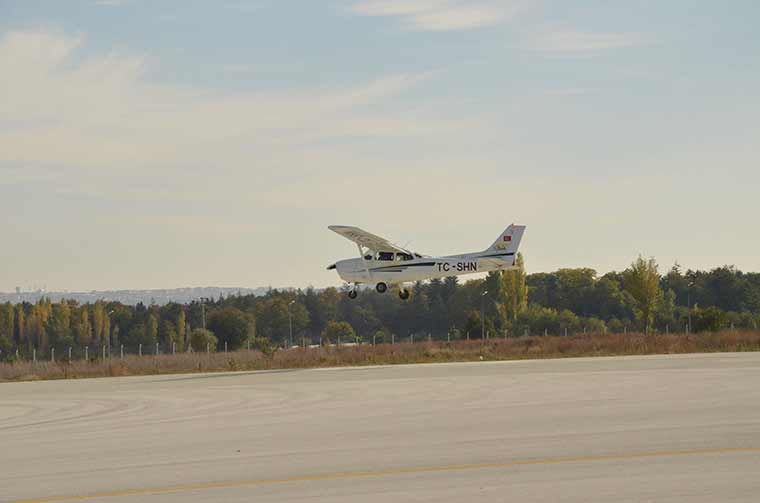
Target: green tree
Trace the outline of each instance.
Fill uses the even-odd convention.
[[[187,334],[187,326],[186,317],[184,309],[183,309],[178,312],[176,324],[177,340],[177,351],[184,351],[186,342]]]
[[[218,341],[214,334],[209,329],[197,328],[190,333],[190,347],[197,352],[202,352],[207,350],[207,348],[213,350],[217,347]]]
[[[623,282],[625,290],[631,294],[636,303],[642,325],[648,334],[652,326],[657,306],[662,296],[662,292],[660,286],[660,278],[657,263],[653,257],[647,260],[640,256],[623,273]]]
[[[167,351],[171,349],[173,345],[177,342],[178,337],[176,328],[173,322],[167,319],[162,321],[160,333],[159,341],[167,350]]]
[[[102,301],[98,301],[93,305],[92,312],[92,330],[95,344],[106,344],[108,335],[106,328],[106,323],[107,315]]]
[[[67,301],[62,300],[53,307],[52,314],[46,327],[51,341],[54,346],[65,347],[73,345],[74,341],[71,330],[71,321],[72,315],[71,308]]]
[[[78,319],[74,325],[74,330],[77,343],[82,347],[90,345],[92,342],[92,327],[90,323],[88,310],[86,306],[82,306],[78,311],[77,316]]]
[[[677,321],[675,316],[676,310],[675,302],[676,296],[675,292],[669,289],[663,293],[660,302],[659,301],[656,307],[655,316],[656,323],[659,328],[663,330],[667,327],[671,330],[677,326]]]
[[[13,305],[9,303],[0,305],[0,347],[4,352],[8,352],[13,345],[14,339],[15,317],[15,311]]]
[[[482,287],[484,292],[488,292],[483,301],[484,313],[486,317],[495,320],[497,326],[502,327],[506,325],[509,320],[508,310],[506,308],[506,303],[507,295],[504,289],[504,282],[503,271],[490,271],[484,279]]]
[[[586,331],[590,333],[604,333],[608,330],[603,320],[593,317],[582,319],[582,323]]]
[[[711,306],[703,309],[699,308],[693,311],[692,317],[694,330],[698,332],[706,331],[715,332],[726,329],[728,326],[728,318],[726,313],[720,309],[714,306]]]
[[[227,307],[220,310],[211,312],[208,318],[207,325],[211,331],[215,334],[221,344],[227,343],[230,350],[234,350],[239,349],[245,345],[246,341],[253,338],[255,334],[255,321],[253,316],[238,309],[233,307]]]
[[[30,345],[30,349],[35,348],[42,354],[46,354],[49,348],[46,326],[48,317],[44,303],[40,302],[33,306],[27,319],[25,329]]]
[[[280,295],[264,299],[256,304],[256,328],[257,332],[273,341],[277,340],[286,345],[290,333],[289,312],[292,319],[293,337],[298,338],[300,333],[309,325],[309,314],[305,307],[297,302],[290,304],[293,299]]]
[[[22,305],[20,304],[16,306],[16,326],[15,328],[16,342],[19,347],[23,347],[28,346],[28,342],[26,330],[26,315]]]
[[[518,253],[515,264],[518,268],[501,272],[500,302],[503,307],[504,313],[507,320],[512,321],[516,320],[519,315],[526,310],[528,302],[528,290],[523,257],[521,253]]]
[[[336,322],[332,321],[327,323],[322,335],[323,342],[327,343],[334,342],[353,342],[357,340],[357,336],[352,326],[347,322]]]
[[[497,332],[492,319],[486,316],[483,323],[481,325],[481,319],[480,310],[476,310],[472,309],[469,313],[464,324],[462,333],[465,338],[474,339],[480,339],[484,332],[491,337],[497,336]]]
[[[146,327],[146,342],[152,346],[158,342],[158,319],[155,313],[151,312],[148,316]]]

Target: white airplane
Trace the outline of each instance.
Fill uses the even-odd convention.
[[[405,283],[450,276],[492,271],[515,269],[515,257],[526,226],[512,224],[500,234],[496,241],[484,251],[464,254],[435,257],[419,254],[393,244],[387,240],[356,227],[334,225],[327,228],[356,243],[359,251],[359,258],[341,260],[327,267],[328,270],[336,270],[341,279],[354,285],[348,292],[350,298],[356,298],[357,294],[356,286],[360,284],[374,284],[377,292],[384,293],[391,287],[399,287],[399,295],[402,300],[409,299],[410,291],[402,286]]]

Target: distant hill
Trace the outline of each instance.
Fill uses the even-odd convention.
[[[137,290],[94,291],[86,292],[49,292],[42,290],[30,292],[8,293],[0,293],[0,303],[10,302],[14,303],[27,302],[34,303],[44,296],[54,302],[58,302],[61,298],[75,300],[81,303],[92,303],[99,300],[120,302],[124,304],[135,305],[141,302],[147,305],[151,304],[162,305],[172,302],[185,304],[201,298],[212,298],[216,299],[222,296],[226,297],[239,294],[244,295],[264,295],[271,287],[248,288],[204,287],[187,287],[189,288]]]

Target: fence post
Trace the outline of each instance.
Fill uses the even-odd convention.
[[[207,342],[207,351],[206,351],[208,355],[210,352],[210,344],[211,343]]]
[[[139,343],[138,348],[138,355],[141,356],[142,356],[142,343]]]
[[[19,350],[17,347],[15,352],[16,356],[16,361],[20,360],[19,359]]]
[[[72,357],[72,347],[68,347],[68,360],[71,361]]]
[[[224,352],[227,353],[228,347],[228,343],[229,342],[225,341],[224,346]]]
[[[36,363],[36,348],[33,348],[33,362]]]
[[[175,355],[176,353],[176,344],[174,341],[172,344],[172,354]]]
[[[157,342],[155,346],[155,355],[157,356],[159,353],[159,343]]]
[[[376,345],[376,336],[377,335],[373,334],[373,339],[372,344],[373,346]]]
[[[669,334],[669,326],[670,325],[666,324],[666,334]]]
[[[392,345],[395,344],[395,334],[392,334]]]
[[[410,338],[411,344],[414,344],[414,334],[412,334],[414,333],[410,334]]]
[[[89,357],[88,346],[85,346],[85,360],[88,361],[89,359]]]
[[[102,360],[105,361],[106,359],[106,348],[104,344],[102,347]]]
[[[55,347],[52,347],[51,350],[51,362],[55,362]]]
[[[124,347],[122,343],[120,346],[120,359],[122,359],[123,361],[124,355]]]

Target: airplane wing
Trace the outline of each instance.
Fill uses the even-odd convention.
[[[345,226],[333,225],[328,228],[355,243],[376,252],[395,252],[413,255],[413,252],[409,251],[391,243],[387,240],[356,227],[350,226]]]

